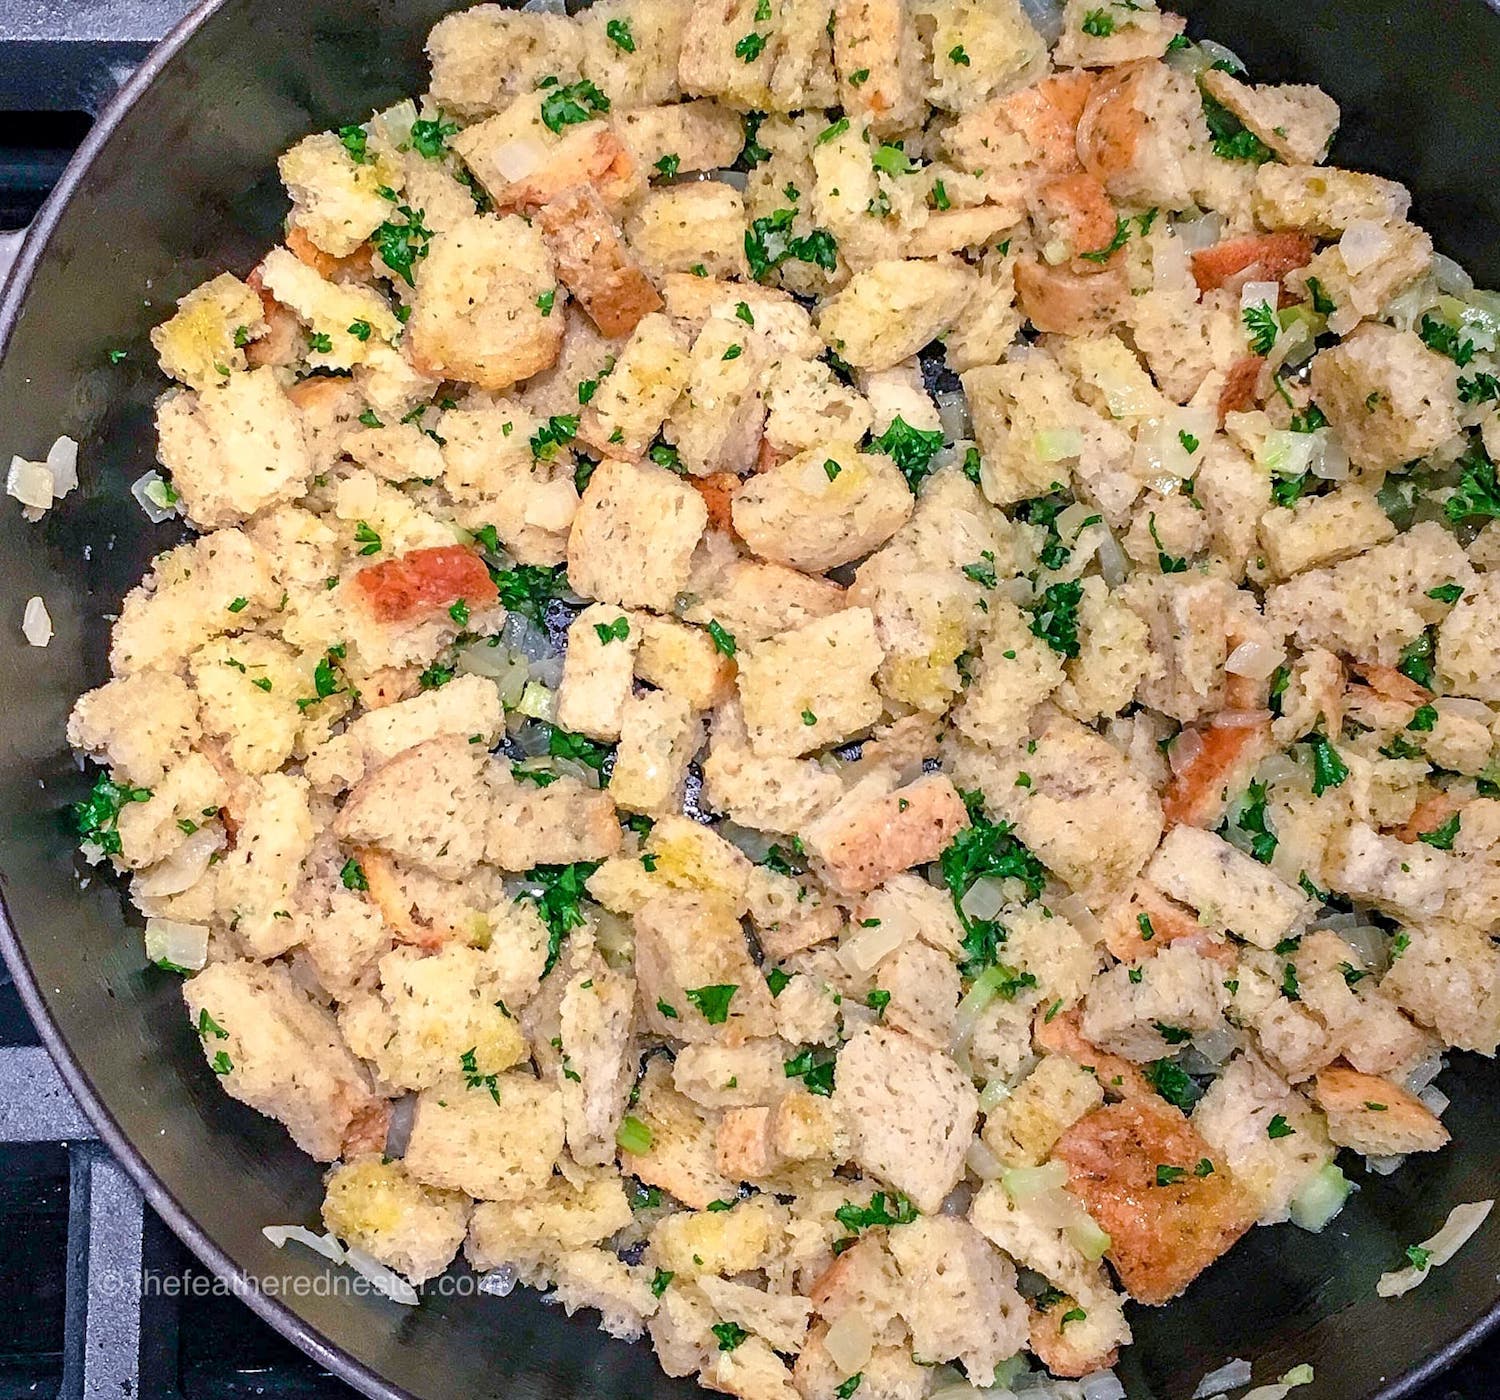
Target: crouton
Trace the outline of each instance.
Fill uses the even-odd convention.
[[[1181,824],[1169,832],[1145,871],[1147,880],[1163,892],[1197,910],[1200,923],[1215,932],[1228,933],[1266,950],[1305,928],[1315,910],[1312,902],[1304,893],[1284,881],[1272,871],[1215,834]]]
[[[407,334],[414,366],[434,378],[452,378],[500,391],[547,368],[557,360],[563,333],[562,317],[543,313],[538,300],[556,288],[556,271],[542,233],[518,217],[508,216],[491,219],[478,218],[431,239],[418,270],[416,292]]]
[[[1115,15],[1112,11],[1106,11],[1113,23],[1107,27],[1087,24],[1092,11],[1085,0],[1067,0],[1063,17],[1063,32],[1052,57],[1059,66],[1101,67],[1126,64],[1133,60],[1159,58],[1172,39],[1183,32],[1185,24],[1181,16],[1157,10],[1149,1],[1138,10]]]
[[[648,1185],[658,1186],[695,1210],[705,1210],[712,1201],[735,1198],[735,1184],[718,1172],[715,1164],[714,1123],[698,1113],[694,1104],[670,1086],[670,1071],[660,1059],[653,1059],[640,1083],[640,1093],[632,1113],[650,1132],[650,1147],[641,1155],[621,1149],[621,1168]],[[730,1236],[736,1233],[733,1221],[718,1222],[720,1235]],[[765,1225],[761,1221],[759,1238],[763,1242]],[[706,1251],[699,1250],[700,1257],[706,1257]]]
[[[609,1166],[614,1158],[616,1132],[625,1109],[638,1064],[638,1047],[632,1028],[635,987],[632,977],[608,970],[599,959],[587,963],[570,978],[560,1003],[561,1076],[558,1082],[562,1092],[565,1133],[571,1157],[582,1165]]]
[[[1053,650],[1033,633],[1025,616],[1011,600],[997,596],[989,601],[989,631],[971,671],[972,679],[952,713],[953,726],[968,739],[1000,749],[1026,736],[1031,714],[1057,688],[1064,678],[1063,664]]]
[[[1052,358],[1039,351],[1008,363],[973,368],[961,376],[982,458],[981,486],[988,501],[1001,506],[1046,493],[1069,479],[1068,458],[1079,453],[1070,440],[1082,419],[1066,377]]]
[[[685,698],[663,691],[654,691],[628,699],[622,711],[621,734],[610,784],[610,794],[620,810],[660,817],[680,809],[689,766],[705,739],[704,726]]]
[[[719,1316],[733,1322],[762,1337],[778,1351],[793,1354],[800,1350],[813,1307],[806,1299],[794,1296],[769,1294],[766,1290],[742,1283],[734,1283],[706,1274],[699,1277],[697,1285]]]
[[[255,780],[253,786],[236,794],[240,806],[235,846],[220,862],[217,898],[226,915],[234,919],[237,937],[258,957],[273,957],[290,947],[292,921],[285,916],[303,864],[312,849],[316,832],[305,778],[274,771]],[[132,843],[129,821],[138,810],[144,813],[168,800],[168,777],[152,802],[141,808],[127,808],[121,815],[120,828],[128,859]],[[198,817],[211,802],[204,803],[202,793],[194,794]],[[177,825],[185,813],[169,810]]]
[[[1307,568],[1322,567],[1359,554],[1394,537],[1396,530],[1371,491],[1355,485],[1320,496],[1302,498],[1289,508],[1277,507],[1262,516],[1259,528],[1260,547],[1273,580],[1281,581]]]
[[[1001,1162],[1008,1166],[1037,1165],[1044,1161],[1063,1132],[1087,1113],[1101,1106],[1105,1096],[1097,1074],[1060,1055],[1043,1055],[1035,1067],[1011,1093],[986,1114],[982,1135],[984,1142]]]
[[[451,879],[464,875],[483,858],[489,805],[483,778],[488,753],[459,736],[441,736],[405,749],[361,781],[335,819],[334,829],[339,838],[353,845],[371,845]]]
[[[678,892],[651,900],[635,914],[637,974],[646,1024],[658,1034],[697,1043],[728,1035],[732,1037],[765,1036],[773,1032],[772,1001],[764,979],[751,960],[745,937],[732,906],[711,897]]]
[[[151,343],[157,351],[162,372],[201,392],[249,366],[244,346],[265,334],[269,328],[259,296],[232,274],[226,273],[207,281],[179,299],[175,315],[151,330]]]
[[[1311,1179],[1333,1159],[1335,1150],[1320,1115],[1273,1070],[1252,1056],[1243,1055],[1230,1060],[1193,1110],[1192,1124],[1210,1146],[1215,1163],[1225,1163],[1258,1212],[1257,1224],[1275,1224],[1288,1218],[1292,1200]],[[1267,1131],[1272,1119],[1279,1117],[1292,1131],[1275,1138]]]
[[[695,711],[707,711],[724,702],[731,694],[734,671],[732,661],[708,631],[688,626],[669,618],[648,616],[642,619],[642,639],[635,663],[636,676],[647,683],[681,698]]]
[[[909,127],[922,111],[925,76],[915,14],[897,0],[838,0],[833,13],[834,61],[840,80],[839,94],[846,111],[878,131],[897,131]],[[867,75],[855,82],[855,74]]]
[[[154,787],[171,767],[194,747],[201,735],[198,700],[193,690],[177,675],[151,670],[115,678],[78,698],[68,719],[68,743],[113,769],[116,779],[134,786]]]
[[[1315,165],[1323,159],[1340,121],[1339,105],[1315,85],[1250,85],[1221,69],[1210,68],[1199,77],[1204,92],[1231,112],[1252,133],[1289,165]]]
[[[887,369],[908,358],[955,325],[977,290],[977,277],[964,263],[947,260],[894,260],[881,261],[855,274],[847,286],[823,303],[817,325],[824,341],[852,366],[873,370]]]
[[[668,318],[652,312],[641,319],[605,379],[599,381],[582,416],[578,437],[600,452],[617,457],[639,458],[644,455],[688,380],[690,364],[682,341]]]
[[[729,815],[739,824],[758,830],[780,833],[798,831],[819,813],[835,804],[844,791],[838,776],[821,767],[815,760],[774,756],[758,756],[751,751],[742,732],[736,739],[723,738],[716,722],[715,736],[703,765],[703,802],[709,809]]]
[[[484,836],[485,859],[505,870],[524,871],[538,865],[559,865],[607,859],[619,850],[622,838],[613,802],[608,793],[599,791],[567,775],[541,788],[504,777],[492,767],[489,772],[489,824]]]
[[[871,678],[882,657],[871,612],[863,607],[850,609],[741,648],[737,658],[739,665],[738,685],[750,747],[757,756],[796,757],[854,737],[880,717],[882,706]]]
[[[413,1180],[400,1162],[366,1158],[339,1164],[328,1175],[322,1213],[325,1226],[347,1244],[359,1248],[418,1284],[443,1272],[464,1241],[467,1225],[467,1204],[461,1195],[428,1187]]]
[[[715,313],[707,319],[692,348],[686,388],[663,434],[676,446],[683,466],[693,475],[702,476],[722,472],[738,474],[750,469],[757,455],[765,413],[760,387],[768,350],[765,338],[736,318]]]
[[[635,656],[642,638],[638,619],[609,604],[595,604],[583,610],[570,625],[562,679],[557,692],[556,721],[560,727],[607,743],[619,740],[626,703],[630,699]]]
[[[524,1198],[476,1204],[470,1217],[466,1255],[476,1269],[486,1270],[506,1264],[524,1264],[604,1241],[627,1226],[631,1220],[630,1205],[620,1179],[597,1172],[584,1172],[574,1167],[567,1178],[555,1175],[542,1187]]]
[[[336,134],[324,132],[307,136],[282,155],[277,166],[293,202],[291,222],[308,237],[316,249],[335,258],[347,258],[358,250],[391,213],[391,203],[380,191],[400,182],[397,164],[372,151],[365,160],[357,160]]]
[[[968,813],[956,789],[946,775],[932,774],[897,789],[873,776],[856,785],[842,801],[803,829],[804,842],[833,888],[845,895],[864,895],[900,872],[936,859],[958,831],[969,824]]]
[[[1299,230],[1325,238],[1337,237],[1356,221],[1382,225],[1404,221],[1410,209],[1410,195],[1401,184],[1374,175],[1335,168],[1270,162],[1259,166],[1255,177],[1254,211],[1257,222],[1271,230]]]
[[[1156,1305],[1171,1300],[1254,1223],[1256,1209],[1225,1163],[1213,1159],[1211,1147],[1176,1111],[1157,1100],[1134,1098],[1095,1110],[1066,1131],[1054,1149],[1054,1157],[1069,1165],[1068,1186],[1112,1241],[1107,1254],[1128,1294],[1138,1301]]]
[[[739,644],[763,640],[839,611],[846,606],[845,589],[829,580],[809,577],[785,566],[738,559],[708,580],[701,595],[690,600],[682,615],[685,621],[705,626],[716,622]]]
[[[1191,732],[1199,741],[1194,758],[1175,771],[1162,794],[1164,820],[1168,827],[1184,824],[1211,830],[1220,826],[1232,796],[1244,791],[1261,761],[1273,750],[1271,727],[1269,722],[1257,724],[1212,725]],[[1299,734],[1316,725],[1316,716],[1310,725],[1303,727]]]
[[[1377,474],[1426,455],[1457,432],[1457,401],[1450,363],[1425,347],[1415,333],[1375,324],[1361,327],[1340,343],[1314,358],[1310,381],[1314,396],[1347,449],[1353,466]]]
[[[403,1163],[411,1176],[427,1185],[462,1191],[480,1200],[510,1201],[525,1198],[545,1186],[565,1143],[561,1093],[521,1070],[467,1083],[457,1075],[443,1086],[420,1092]]]
[[[1086,997],[1080,1028],[1086,1039],[1139,1064],[1168,1055],[1169,1047],[1199,1033],[1210,1031],[1222,1025],[1222,1012],[1228,1000],[1220,964],[1179,939],[1133,969],[1121,964],[1097,977]]]
[[[1118,1362],[1118,1348],[1132,1340],[1129,1325],[1124,1316],[1122,1299],[1099,1289],[1088,1300],[1088,1308],[1079,1306],[1080,1301],[1067,1294],[1045,1308],[1030,1304],[1029,1346],[1054,1376],[1080,1377],[1111,1368]]]
[[[675,272],[692,272],[701,267],[711,277],[744,277],[747,273],[744,245],[748,222],[741,193],[722,181],[702,181],[654,188],[632,210],[625,226],[630,246],[656,277]]]
[[[1475,585],[1473,569],[1452,535],[1435,522],[1423,521],[1392,540],[1348,561],[1305,572],[1267,590],[1264,608],[1267,623],[1280,631],[1292,633],[1301,648],[1321,647],[1358,660],[1393,667],[1401,661],[1403,649],[1448,615],[1447,606],[1429,596],[1430,590],[1456,581],[1467,590]]]
[[[607,0],[576,15],[572,22],[580,29],[583,43],[582,73],[610,96],[615,106],[631,108],[641,104],[666,102],[678,96],[678,68],[681,39],[691,6],[684,0]],[[616,36],[623,32],[629,43],[621,43]]]
[[[1336,1143],[1369,1156],[1386,1156],[1438,1150],[1449,1141],[1449,1133],[1425,1104],[1407,1090],[1385,1079],[1337,1066],[1322,1070],[1314,1077],[1312,1095],[1327,1116],[1328,1135]]]
[[[1376,317],[1398,293],[1429,271],[1433,254],[1431,239],[1424,231],[1408,223],[1396,222],[1383,226],[1383,237],[1373,258],[1361,249],[1352,266],[1345,256],[1342,243],[1325,246],[1306,266],[1288,275],[1285,286],[1294,296],[1313,301],[1312,281],[1317,280],[1322,298],[1334,306],[1328,314],[1328,328],[1336,334],[1347,335],[1365,318]],[[1352,228],[1370,232],[1369,226],[1356,221]]]
[[[313,467],[297,409],[282,390],[274,370],[267,368],[232,374],[197,394],[187,391],[167,394],[157,406],[157,426],[160,456],[183,500],[184,513],[203,529],[238,524],[268,505],[294,499],[304,491]]]
[[[862,453],[852,441],[824,442],[750,478],[733,496],[732,513],[735,530],[754,553],[767,560],[816,574],[862,557],[887,541],[912,513],[912,495],[892,460],[880,452]]]
[[[543,77],[555,77],[564,85],[578,79],[583,39],[580,30],[567,16],[516,11],[497,4],[484,4],[444,17],[428,34],[427,51],[432,63],[431,100],[445,111],[469,120],[490,115],[506,106],[513,95],[532,92]]]
[[[905,1193],[924,1212],[935,1212],[962,1174],[963,1159],[976,1122],[978,1098],[969,1080],[947,1056],[893,1030],[875,1026],[860,1030],[839,1052],[834,1098],[854,1132],[853,1157],[860,1166]]]
[[[931,105],[950,111],[968,113],[994,96],[1015,89],[1022,78],[1045,66],[1046,45],[1017,0],[985,6],[969,0],[922,0],[915,7],[919,32],[931,26],[929,78],[924,96]]]
[[[744,143],[744,130],[739,114],[710,100],[693,100],[669,105],[640,107],[621,112],[615,119],[616,128],[642,167],[670,168],[683,173],[725,169],[734,163]]]
[[[590,186],[583,185],[562,192],[543,205],[537,214],[556,266],[557,276],[604,335],[612,338],[629,334],[644,316],[661,308],[661,297],[627,247],[622,235]]]
[[[1453,694],[1489,701],[1500,699],[1500,666],[1496,662],[1497,636],[1500,632],[1500,580],[1487,573],[1473,586],[1467,588],[1439,627],[1436,648],[1437,665],[1443,689]]]
[[[606,460],[594,472],[572,525],[568,545],[568,574],[575,588],[601,601],[668,612],[687,582],[692,552],[706,524],[707,511],[697,494],[664,467]]]
[[[377,1108],[364,1068],[344,1044],[331,1014],[315,1003],[295,982],[287,966],[219,961],[183,983],[183,994],[190,1019],[198,1031],[206,1059],[228,1094],[282,1123],[300,1148],[318,1161],[332,1161],[341,1155],[343,1140],[359,1119]]]
[[[1446,1043],[1492,1056],[1500,1039],[1500,950],[1481,932],[1444,923],[1404,930],[1407,943],[1380,984],[1420,1024],[1431,1027]]]

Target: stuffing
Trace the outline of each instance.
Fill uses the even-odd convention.
[[[662,308],[662,298],[628,248],[621,233],[590,186],[580,185],[559,194],[542,206],[537,216],[556,266],[557,277],[606,338],[629,335],[643,317]]]
[[[1286,287],[1292,294],[1312,300],[1312,282],[1316,279],[1322,297],[1333,304],[1328,323],[1330,330],[1345,336],[1366,318],[1378,315],[1394,296],[1428,272],[1434,255],[1430,237],[1412,224],[1398,222],[1386,225],[1380,252],[1372,260],[1360,253],[1352,264],[1346,259],[1343,242],[1327,245],[1307,265],[1287,276]],[[1369,224],[1356,220],[1351,229],[1369,233]]]
[[[1208,1032],[1222,1025],[1222,1012],[1228,1001],[1220,963],[1179,939],[1132,969],[1122,963],[1098,977],[1085,999],[1080,1028],[1087,1040],[1139,1064],[1169,1055],[1169,1047],[1192,1035]]]
[[[182,499],[185,514],[203,529],[239,524],[266,506],[295,499],[305,490],[313,466],[298,410],[284,392],[274,370],[265,368],[226,376],[197,394],[187,391],[166,394],[156,409],[160,457]]]
[[[147,670],[116,678],[78,698],[68,719],[68,743],[101,762],[107,762],[125,782],[137,787],[154,787],[197,742],[202,733],[197,695],[179,676],[163,671]]]
[[[472,383],[486,389],[503,390],[555,363],[563,335],[562,317],[544,314],[538,301],[557,287],[555,265],[541,231],[514,215],[497,218],[477,218],[431,239],[417,270],[417,284],[407,331],[413,364],[424,374]]]
[[[838,1057],[834,1097],[853,1133],[852,1158],[858,1165],[906,1194],[922,1212],[934,1212],[962,1175],[964,1155],[975,1126],[979,1096],[947,1054],[893,1030],[877,1027],[864,1027],[845,1044]]]
[[[201,392],[248,368],[246,346],[266,334],[269,328],[260,298],[251,288],[227,272],[195,288],[178,301],[176,315],[151,330],[151,343],[157,352],[162,373]]]
[[[389,160],[376,153],[359,160],[337,134],[319,133],[303,138],[279,159],[279,172],[293,203],[291,220],[320,252],[340,260],[354,254],[389,217],[392,203],[381,191],[402,182]]]
[[[1257,222],[1270,230],[1300,229],[1325,238],[1336,238],[1356,222],[1383,225],[1404,221],[1410,209],[1410,195],[1401,184],[1369,174],[1328,167],[1270,162],[1259,166],[1255,176],[1254,212]]]
[[[631,698],[635,658],[641,643],[640,620],[609,604],[595,604],[583,610],[570,626],[562,678],[557,690],[556,719],[561,728],[607,742],[619,741],[626,704]]]
[[[1362,487],[1350,486],[1319,496],[1303,498],[1289,508],[1277,507],[1262,516],[1259,526],[1259,545],[1273,581],[1282,581],[1305,569],[1325,566],[1357,555],[1394,537],[1396,530],[1372,493]]]
[[[1057,653],[1033,633],[1023,612],[1010,600],[998,597],[989,602],[988,633],[981,644],[976,664],[971,663],[971,680],[953,711],[953,726],[967,738],[999,750],[1027,736],[1031,714],[1064,680],[1064,666]]]
[[[914,10],[894,0],[836,0],[833,14],[834,62],[839,78],[839,96],[845,109],[877,131],[897,131],[910,127],[921,112],[926,78]]]
[[[630,1115],[645,1126],[649,1147],[643,1154],[621,1147],[621,1167],[647,1185],[663,1189],[694,1210],[706,1210],[712,1201],[735,1199],[736,1185],[717,1171],[713,1122],[699,1114],[693,1102],[671,1087],[668,1067],[659,1058],[652,1060],[639,1083],[639,1093]],[[712,1232],[732,1240],[738,1233],[733,1222],[714,1220],[722,1228]],[[707,1250],[696,1250],[697,1255],[707,1258]],[[649,989],[642,979],[642,995]]]
[[[442,1273],[458,1252],[467,1231],[468,1204],[461,1194],[430,1188],[410,1178],[401,1162],[363,1158],[338,1164],[327,1176],[322,1214],[325,1226],[347,1244],[361,1249],[417,1285]]]
[[[855,607],[749,645],[738,654],[738,687],[750,749],[758,756],[796,757],[851,738],[878,720],[883,707],[871,679],[882,657],[869,609]]]
[[[184,983],[183,994],[191,1024],[197,1030],[207,1062],[229,1094],[284,1124],[297,1145],[318,1161],[332,1161],[341,1155],[342,1143],[361,1120],[377,1114],[380,1104],[371,1091],[367,1074],[342,1040],[333,1017],[298,986],[286,967],[229,961],[216,963]]]
[[[1405,1089],[1384,1079],[1341,1067],[1330,1067],[1319,1072],[1313,1079],[1312,1096],[1327,1116],[1328,1135],[1338,1146],[1349,1147],[1370,1157],[1439,1150],[1449,1139],[1449,1133],[1425,1104]]]
[[[694,711],[707,711],[726,701],[732,691],[734,669],[731,659],[709,631],[684,625],[669,618],[647,616],[641,619],[642,638],[635,660],[635,673],[638,679],[680,698]]]
[[[701,477],[719,472],[737,474],[749,468],[755,460],[765,415],[760,385],[769,346],[764,334],[748,327],[736,317],[715,313],[707,319],[692,345],[684,394],[664,434],[676,448],[681,462],[692,475]]]
[[[1178,1112],[1156,1099],[1133,1098],[1095,1110],[1068,1129],[1054,1148],[1054,1158],[1068,1164],[1070,1189],[1112,1241],[1106,1254],[1129,1295],[1141,1303],[1160,1304],[1177,1295],[1255,1221],[1255,1207],[1224,1161],[1215,1161],[1210,1146]],[[1160,1183],[1161,1166],[1179,1169],[1170,1181]],[[1212,1170],[1197,1169],[1207,1160]]]
[[[1318,87],[1311,85],[1249,85],[1224,70],[1210,68],[1203,73],[1200,80],[1204,92],[1226,109],[1288,165],[1317,165],[1325,156],[1339,122],[1339,107]]]
[[[679,96],[678,81],[679,50],[691,7],[686,0],[603,0],[577,17],[583,45],[581,68],[584,76],[610,95],[613,103],[623,109],[669,101]]]
[[[664,468],[651,464],[606,460],[596,469],[584,493],[568,539],[568,575],[574,587],[605,602],[667,612],[688,580],[692,552],[706,524],[707,512],[699,495]]]
[[[705,586],[690,596],[682,615],[686,621],[705,626],[716,623],[736,642],[760,641],[840,611],[846,605],[845,590],[830,580],[809,577],[785,566],[738,559],[705,581]]]
[[[939,260],[883,260],[856,274],[845,288],[825,302],[817,326],[825,342],[852,366],[872,370],[887,369],[909,358],[956,323],[977,289],[975,275],[963,262]]]

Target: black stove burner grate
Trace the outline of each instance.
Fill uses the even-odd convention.
[[[101,1144],[40,1045],[6,973],[0,968],[0,1234],[8,1242],[0,1257],[0,1400],[55,1396],[63,1400],[346,1400],[355,1393],[284,1341],[199,1266],[154,1213]],[[105,100],[150,46],[187,12],[190,0],[0,0],[0,281],[15,231],[29,223]],[[1496,1394],[1500,1347],[1499,1337],[1412,1400],[1486,1400]]]

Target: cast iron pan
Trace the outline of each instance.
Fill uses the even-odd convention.
[[[0,871],[5,956],[42,1035],[98,1129],[171,1227],[220,1275],[314,1280],[326,1273],[322,1260],[265,1243],[261,1225],[317,1219],[320,1174],[275,1125],[221,1093],[182,1014],[177,977],[148,967],[116,885],[98,875],[80,887],[61,811],[88,786],[62,741],[72,699],[106,677],[107,616],[176,531],[149,525],[126,489],[153,461],[150,405],[160,388],[146,334],[180,294],[223,267],[244,274],[278,233],[284,206],[274,175],[276,154],[308,131],[340,124],[425,86],[422,38],[449,3],[438,0],[223,0],[202,6],[150,59],[100,121],[33,229],[0,315],[0,448],[36,458],[64,430],[82,441],[82,488],[37,526],[0,502],[0,567],[5,583],[0,641]],[[1204,1371],[1235,1355],[1254,1360],[1259,1381],[1304,1361],[1316,1366],[1316,1400],[1398,1400],[1438,1372],[1500,1315],[1500,1218],[1493,1218],[1455,1261],[1399,1303],[1376,1299],[1374,1281],[1458,1202],[1493,1196],[1500,1131],[1500,1074],[1490,1062],[1459,1054],[1444,1079],[1456,1143],[1386,1179],[1369,1178],[1334,1225],[1317,1237],[1283,1226],[1256,1231],[1167,1310],[1133,1309],[1136,1338],[1121,1371],[1137,1400],[1185,1400]],[[1500,162],[1494,141],[1500,26],[1493,0],[1187,0],[1191,31],[1231,44],[1259,78],[1323,82],[1342,103],[1346,120],[1334,159],[1404,180],[1416,193],[1415,215],[1482,285],[1500,285]],[[689,1383],[662,1378],[646,1348],[621,1345],[523,1290],[508,1299],[433,1295],[414,1310],[367,1298],[247,1296],[258,1313],[321,1362],[370,1396],[590,1400],[699,1394]],[[23,599],[44,596],[58,632],[46,651],[25,647],[18,627]]]

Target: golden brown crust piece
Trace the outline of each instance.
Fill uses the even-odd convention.
[[[1127,1292],[1140,1303],[1162,1304],[1177,1296],[1209,1264],[1225,1252],[1254,1222],[1255,1210],[1222,1161],[1215,1161],[1210,1147],[1181,1114],[1158,1099],[1140,1097],[1095,1110],[1068,1129],[1054,1148],[1053,1157],[1069,1165],[1069,1188],[1112,1239],[1108,1256]]]
[[[538,216],[556,264],[557,275],[605,337],[616,338],[630,334],[644,316],[663,307],[662,298],[628,248],[618,228],[591,185],[576,185],[557,194],[540,208]]]

